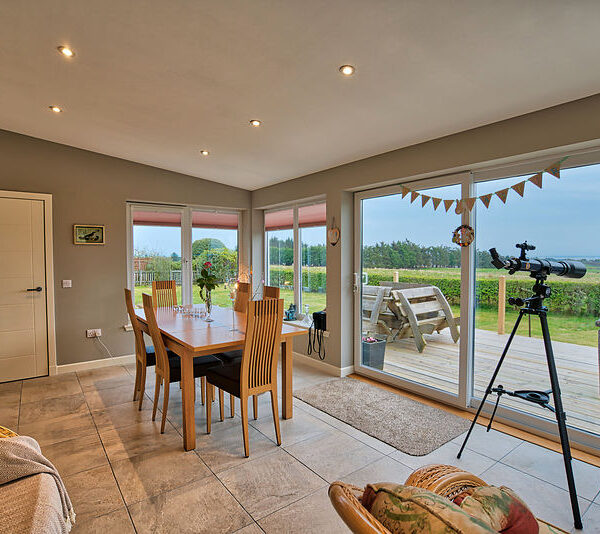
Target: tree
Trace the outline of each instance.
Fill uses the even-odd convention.
[[[236,276],[237,270],[237,252],[225,248],[220,249],[206,250],[198,257],[194,259],[192,264],[194,272],[197,272],[201,270],[203,264],[208,261],[212,264],[211,272],[219,282],[224,282],[228,279]]]
[[[175,252],[174,251],[171,255],[171,258],[173,262],[179,262],[181,259],[181,257]]]
[[[201,238],[203,239],[195,240],[192,244],[192,257],[195,258],[200,256],[204,252],[208,250],[221,249],[227,249],[224,243],[218,239],[214,238]]]

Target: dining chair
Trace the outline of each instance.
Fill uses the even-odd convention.
[[[181,381],[181,360],[179,356],[169,358],[157,321],[152,297],[146,293],[142,295],[144,309],[149,331],[153,342],[156,358],[156,365],[155,369],[156,379],[152,419],[155,420],[161,386],[164,386],[163,395],[163,403],[161,427],[161,433],[164,433],[169,397],[169,389],[170,383]],[[207,372],[217,366],[223,366],[222,361],[214,356],[200,356],[193,359],[194,379],[200,377],[204,380]],[[206,404],[212,404],[211,397],[206,395]]]
[[[265,285],[263,289],[263,298],[270,298],[279,299],[280,297],[280,289],[279,287],[271,286],[267,286]]]
[[[240,312],[245,312],[246,310],[247,304],[250,299],[250,283],[238,282],[238,284],[235,301],[234,302],[234,310]]]
[[[215,386],[220,388],[219,399],[221,406],[221,422],[223,418],[223,390],[240,399],[241,407],[243,440],[245,457],[249,457],[248,410],[248,396],[257,395],[270,391],[277,445],[281,445],[277,391],[277,358],[280,345],[283,316],[283,299],[265,299],[258,301],[249,301],[246,318],[246,331],[242,359],[235,364],[216,367],[207,371],[207,396],[211,396]],[[207,434],[211,432],[211,402],[206,402]]]
[[[161,307],[172,307],[178,304],[177,300],[176,285],[175,280],[167,280],[163,281],[152,281],[152,300],[154,308]]]

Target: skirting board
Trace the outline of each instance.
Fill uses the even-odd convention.
[[[318,369],[332,376],[340,377],[344,377],[354,373],[354,366],[349,366],[340,368],[320,360],[312,358],[306,355],[294,351],[293,356],[295,361],[298,361],[307,365]]]
[[[107,358],[70,364],[58,365],[56,369],[57,374],[69,373],[69,372],[89,370],[99,368],[118,365],[123,365],[133,363],[135,363],[135,354],[125,355],[111,358]]]

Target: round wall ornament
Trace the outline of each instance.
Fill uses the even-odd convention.
[[[328,240],[331,246],[335,246],[339,241],[340,237],[340,231],[339,227],[336,226],[335,222],[335,218],[332,219],[332,224],[331,228],[327,231]]]
[[[475,235],[474,229],[468,225],[462,225],[454,230],[452,238],[452,242],[462,247],[467,247],[473,242]]]

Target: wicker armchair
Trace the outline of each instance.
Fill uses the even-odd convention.
[[[421,488],[450,499],[469,489],[487,485],[484,481],[472,474],[450,465],[435,464],[422,467],[413,472],[403,485]],[[363,507],[360,500],[364,489],[338,481],[331,483],[329,490],[329,497],[335,509],[345,523],[354,534],[391,534],[367,509]],[[551,527],[548,532],[567,533],[557,527],[538,519],[539,523]]]

